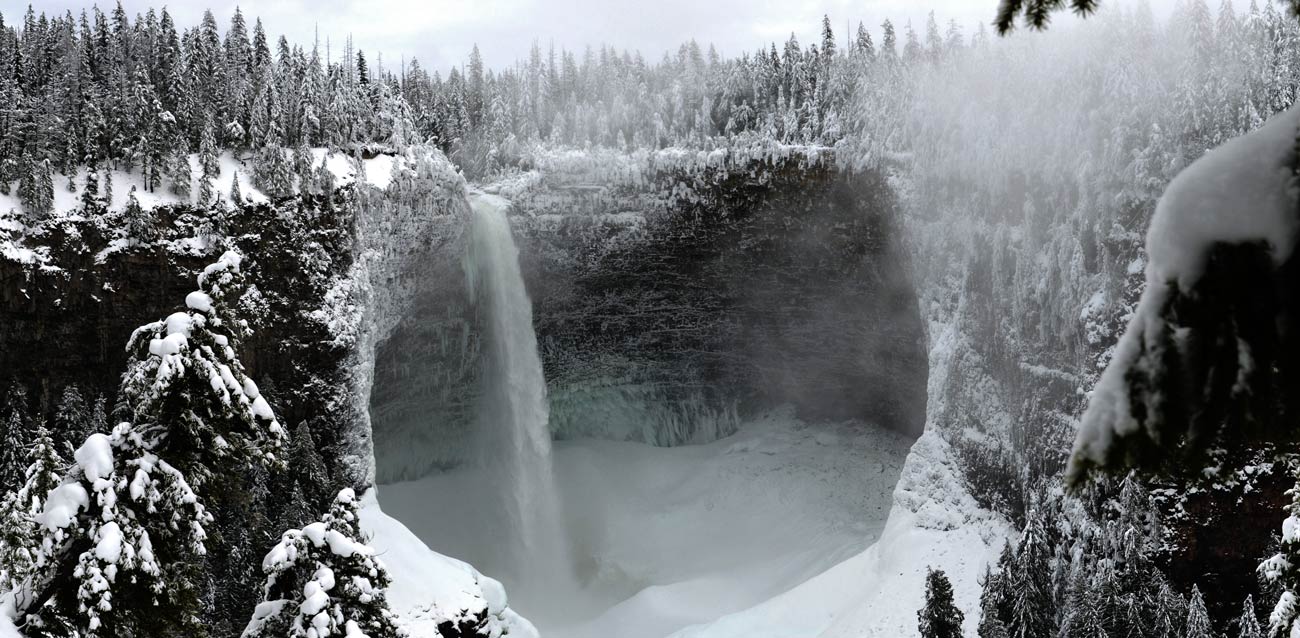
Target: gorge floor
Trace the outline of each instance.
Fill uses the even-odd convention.
[[[499,549],[507,527],[494,517],[491,468],[462,468],[413,481],[380,486],[378,498],[385,512],[401,521],[433,550],[465,560],[505,583],[511,606],[534,622],[545,636],[561,638],[655,638],[750,607],[778,595],[867,548],[879,535],[891,508],[892,493],[911,440],[893,432],[862,423],[806,424],[783,411],[750,420],[734,435],[707,444],[662,448],[639,443],[587,439],[555,443],[554,464],[565,532],[573,553],[572,574],[534,573],[545,561],[512,564]]]

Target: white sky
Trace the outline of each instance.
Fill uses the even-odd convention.
[[[323,44],[328,36],[336,59],[348,33],[373,65],[381,52],[385,66],[394,69],[403,58],[418,57],[424,67],[442,70],[464,63],[473,44],[478,43],[488,66],[498,68],[526,58],[532,41],[540,41],[544,51],[550,42],[580,52],[585,45],[613,44],[619,49],[639,49],[652,62],[688,39],[694,38],[704,46],[712,42],[723,55],[735,55],[776,40],[779,46],[793,31],[803,45],[819,40],[821,15],[829,15],[841,44],[847,20],[854,30],[861,19],[879,42],[879,24],[888,17],[900,29],[909,19],[922,35],[927,13],[933,9],[942,26],[951,18],[965,25],[968,36],[977,23],[991,20],[998,0],[400,0],[285,0],[266,2],[224,0],[174,1],[166,3],[180,27],[197,24],[205,6],[211,8],[224,31],[237,3],[249,19],[260,15],[272,44],[282,32],[294,43],[309,44],[317,27]],[[65,0],[37,0],[32,3],[38,12],[59,13],[70,9],[76,14],[90,3]],[[0,8],[8,25],[21,20],[27,1],[0,0]],[[164,4],[163,0],[121,0],[130,15]],[[1149,0],[1158,18],[1167,15],[1176,0]],[[98,2],[106,13],[113,5],[113,0]],[[1059,24],[1071,20],[1066,14],[1057,14]],[[1233,0],[1242,8],[1248,0]],[[1118,0],[1102,0],[1104,6]],[[1217,11],[1217,0],[1209,0]]]

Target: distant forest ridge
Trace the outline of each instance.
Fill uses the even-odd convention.
[[[97,7],[53,17],[28,9],[19,26],[0,19],[0,193],[15,187],[28,215],[49,213],[56,174],[75,175],[77,166],[142,171],[144,188],[188,191],[193,175],[188,155],[198,152],[203,175],[221,170],[216,159],[222,149],[255,153],[253,177],[259,189],[273,196],[293,193],[294,163],[311,146],[352,151],[369,144],[398,149],[410,143],[432,143],[445,150],[469,174],[484,174],[516,163],[540,142],[553,147],[662,148],[670,146],[709,147],[746,135],[793,144],[834,146],[869,127],[862,120],[881,116],[908,91],[909,79],[972,51],[997,51],[983,27],[969,38],[954,21],[942,29],[932,13],[921,35],[908,24],[900,36],[886,19],[879,44],[861,23],[852,42],[838,42],[828,17],[823,19],[821,41],[804,46],[794,38],[730,59],[690,41],[656,63],[605,47],[576,53],[534,46],[528,59],[503,70],[486,69],[476,46],[465,69],[431,73],[414,60],[398,69],[376,69],[348,42],[339,61],[324,60],[319,46],[269,40],[261,22],[236,11],[224,33],[209,10],[193,28],[178,27],[165,8],[130,18],[120,4],[106,14]],[[1096,17],[1133,36],[1196,49],[1191,58],[1203,66],[1270,60],[1289,77],[1300,65],[1277,57],[1296,55],[1297,24],[1268,2],[1241,15],[1225,0],[1215,17],[1204,0],[1182,3],[1166,27],[1156,25],[1148,8]],[[1253,110],[1266,114],[1277,108],[1258,104]]]

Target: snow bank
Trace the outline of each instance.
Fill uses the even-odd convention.
[[[23,638],[14,626],[8,615],[4,613],[0,613],[0,638]]]
[[[362,170],[366,183],[381,190],[386,190],[392,182],[396,169],[408,167],[409,159],[405,156],[399,156],[383,154],[375,157],[361,160]],[[336,186],[354,183],[358,173],[356,159],[341,153],[332,153],[322,148],[312,149],[314,168],[319,167],[323,161],[326,168],[334,178]]]
[[[442,555],[430,549],[400,522],[386,515],[377,503],[375,490],[371,489],[362,496],[359,516],[361,528],[371,539],[369,543],[387,567],[391,582],[386,596],[390,606],[398,616],[398,622],[408,633],[409,638],[442,638],[437,628],[444,621],[455,623],[482,614],[486,615],[488,628],[492,636],[508,635],[514,638],[538,638],[538,632],[530,623],[507,607],[504,590],[496,580],[485,577],[468,564]]]

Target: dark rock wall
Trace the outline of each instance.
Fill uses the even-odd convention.
[[[195,276],[218,255],[218,248],[194,250],[192,241],[205,216],[183,206],[158,209],[158,227],[170,229],[157,242],[110,251],[96,259],[110,245],[105,228],[114,226],[113,217],[71,218],[47,228],[34,240],[50,248],[50,269],[0,259],[0,383],[15,381],[26,386],[36,410],[52,412],[64,387],[72,383],[113,400],[126,360],[126,343],[134,329],[183,308],[185,295],[196,288]],[[231,243],[246,256],[245,269],[252,289],[245,315],[254,331],[239,353],[251,376],[258,381],[286,426],[321,416],[316,404],[321,387],[329,387],[345,352],[329,347],[325,326],[304,316],[320,302],[324,285],[333,274],[346,271],[352,260],[350,192],[344,190],[330,203],[318,198],[248,208],[228,218]],[[345,424],[337,421],[319,433],[330,441]]]

